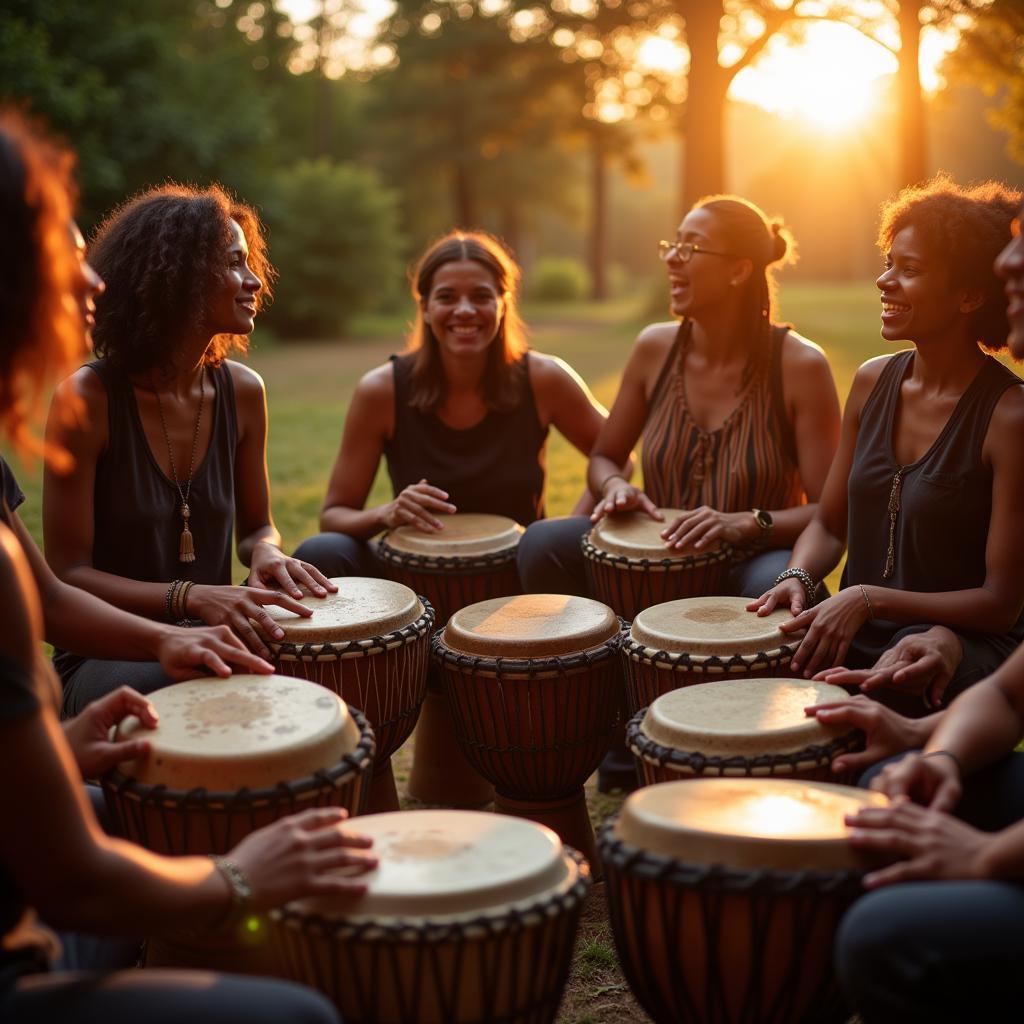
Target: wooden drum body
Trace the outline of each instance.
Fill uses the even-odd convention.
[[[397,809],[398,803],[390,759],[412,732],[425,694],[429,636],[434,620],[433,608],[402,584],[371,578],[351,577],[334,579],[339,591],[324,598],[304,597],[301,602],[314,610],[312,617],[305,618],[274,605],[265,608],[286,633],[282,640],[263,638],[279,673],[316,682],[343,698],[351,706],[360,708],[374,729],[378,747],[367,811],[372,813]]]
[[[619,958],[634,995],[657,1024],[812,1024],[842,1024],[848,1016],[833,976],[832,946],[835,930],[845,910],[861,893],[862,860],[848,843],[844,815],[887,803],[881,794],[841,786],[785,780],[703,779],[647,787],[630,796],[618,817],[603,826],[598,844],[608,886],[609,909]]]
[[[591,880],[585,859],[563,846],[552,831],[522,820],[478,812],[425,810],[364,817],[360,831],[371,836],[381,865],[366,877],[369,891],[361,898],[304,900],[272,913],[272,934],[283,974],[325,992],[337,1005],[344,1020],[353,1024],[542,1024],[555,1020],[570,965],[581,906]]]
[[[390,578],[425,596],[435,608],[436,623],[442,627],[457,610],[483,600],[519,594],[521,590],[516,561],[517,546],[524,529],[512,519],[490,514],[460,513],[443,516],[444,530],[432,533],[409,526],[400,527],[385,534],[377,549]],[[424,803],[468,807],[490,804],[494,797],[493,787],[471,767],[460,752],[440,680],[435,671],[428,669],[427,695],[417,724],[412,766],[407,788],[409,795]]]
[[[660,536],[661,531],[684,511],[679,509],[663,508],[664,522],[655,521],[644,512],[633,511],[605,516],[581,541],[591,594],[630,621],[645,608],[681,597],[713,595],[721,592],[731,556],[731,547],[724,543],[713,544],[706,550],[669,550]]]
[[[528,817],[553,827],[565,841],[590,857],[593,853],[593,835],[583,795],[583,784],[599,764],[618,721],[623,681],[617,655],[621,623],[609,607],[585,598],[556,595],[523,595],[480,603],[458,611],[433,640],[434,655],[441,668],[459,744],[470,763],[495,786],[498,811]]]
[[[650,705],[661,695],[677,688],[720,679],[785,676],[803,634],[783,634],[778,626],[792,618],[788,610],[777,610],[763,617],[746,610],[747,598],[717,596],[704,598],[689,598],[664,603],[639,612],[622,644],[628,706],[630,715]]]
[[[795,679],[755,678],[711,682],[674,690],[657,698],[650,707],[637,713],[627,726],[627,740],[645,785],[706,776],[782,777],[812,781],[853,783],[853,777],[833,774],[831,764],[839,755],[863,747],[863,733],[828,726],[805,714],[805,708],[820,703],[847,699],[846,691],[826,683]]]

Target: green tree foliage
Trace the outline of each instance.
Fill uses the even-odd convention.
[[[353,315],[372,308],[400,282],[403,241],[399,228],[397,195],[382,186],[373,171],[320,158],[300,162],[276,174],[265,209],[272,256],[282,271],[274,302],[266,317],[272,327],[290,337],[324,337],[343,333]]]

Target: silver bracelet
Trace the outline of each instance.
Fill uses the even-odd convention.
[[[807,571],[801,568],[793,567],[785,570],[777,576],[775,583],[777,585],[787,579],[794,578],[800,582],[804,590],[807,603],[810,608],[815,602],[815,596],[819,585]]]
[[[223,916],[211,930],[221,931],[233,928],[239,924],[249,912],[252,904],[252,888],[247,876],[235,862],[225,856],[210,856],[213,864],[229,884],[231,895],[231,904]]]

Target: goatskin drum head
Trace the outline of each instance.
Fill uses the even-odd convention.
[[[146,739],[151,747],[147,757],[120,765],[120,771],[147,785],[163,785],[179,791],[203,787],[212,792],[229,792],[243,788],[260,789],[303,779],[318,771],[332,769],[359,744],[360,732],[345,703],[323,686],[298,678],[241,674],[225,678],[205,678],[179,683],[154,692],[147,697],[159,713],[159,725],[151,731],[132,715],[117,727],[115,740]]]
[[[300,599],[300,603],[313,609],[312,617],[303,617],[278,605],[268,605],[264,608],[284,631],[285,637],[271,641],[299,645],[344,642],[388,634],[412,623],[423,614],[424,608],[416,594],[403,584],[384,579],[356,577],[340,577],[331,580],[339,589],[323,598],[307,595]],[[254,625],[266,640],[265,633],[255,621]]]
[[[522,659],[564,656],[598,646],[615,636],[621,627],[613,610],[596,600],[567,595],[531,594],[497,598],[470,605],[456,612],[449,621],[443,633],[444,644],[453,651],[485,657]]]
[[[825,745],[850,731],[848,726],[828,726],[805,714],[805,708],[815,704],[849,699],[845,690],[827,683],[796,679],[753,678],[718,680],[673,690],[657,698],[647,710],[642,723],[642,732],[653,741],[671,749],[719,757],[755,757],[759,755],[795,753],[813,745]]]
[[[376,869],[359,877],[368,885],[363,896],[336,896],[306,899],[290,905],[292,909],[331,918],[418,921],[493,915],[571,887],[578,880],[578,867],[565,855],[560,838],[549,828],[524,819],[497,814],[451,810],[414,810],[359,817],[357,831],[373,838],[373,852],[380,860]]]
[[[889,800],[880,793],[845,786],[778,779],[702,778],[647,786],[628,796],[613,830],[615,836],[632,847],[694,864],[714,864],[734,869],[815,870],[855,870],[864,866],[868,860],[849,844],[844,817],[867,807],[885,807]]]
[[[589,534],[590,541],[598,550],[636,560],[686,559],[697,555],[704,558],[717,552],[722,546],[721,542],[713,541],[699,550],[691,548],[680,549],[668,548],[660,533],[686,510],[671,508],[659,508],[665,520],[661,522],[652,519],[646,512],[636,511],[613,513],[602,518],[592,529]]]
[[[387,533],[382,543],[394,551],[436,557],[458,558],[492,554],[515,547],[524,531],[522,527],[512,519],[502,516],[478,513],[457,513],[436,517],[444,524],[441,531],[425,531],[409,525],[399,527]]]

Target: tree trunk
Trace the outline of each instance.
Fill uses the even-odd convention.
[[[900,186],[917,184],[927,177],[927,147],[924,103],[919,76],[920,18],[922,3],[918,0],[900,0],[898,11],[901,45],[898,57],[897,81],[900,129]]]
[[[607,275],[607,256],[608,218],[607,183],[608,161],[606,143],[601,124],[594,124],[591,131],[591,225],[590,248],[591,298],[599,301],[608,298]]]
[[[723,10],[722,3],[708,0],[678,0],[679,8],[685,19],[687,43],[690,51],[687,98],[682,118],[683,138],[683,179],[681,183],[681,214],[685,214],[699,197],[724,191],[725,162],[724,143],[728,76],[718,63],[718,37]]]
[[[467,135],[465,121],[466,114],[463,104],[456,98],[455,102],[448,108],[454,143],[454,161],[452,166],[453,210],[456,228],[471,230],[476,226],[476,214],[474,198],[473,177],[466,155],[467,151]]]

